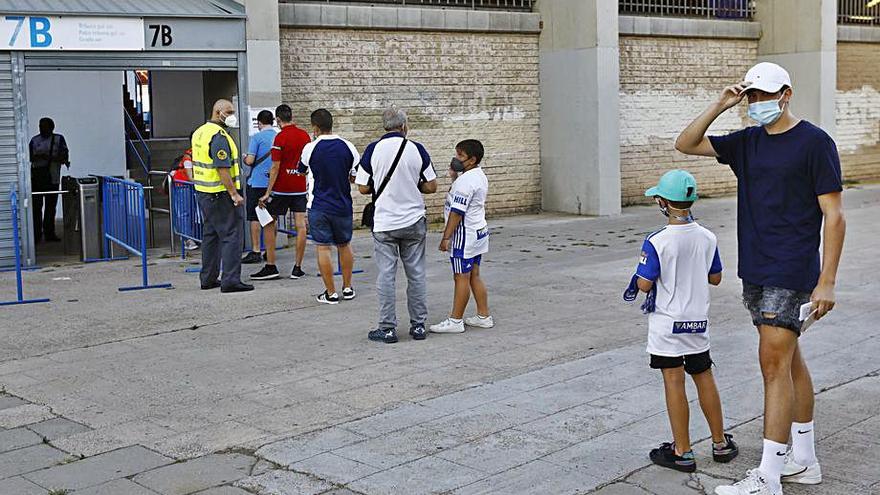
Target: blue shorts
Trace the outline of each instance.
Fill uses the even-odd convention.
[[[352,215],[341,216],[333,215],[320,211],[310,210],[308,215],[309,225],[309,233],[314,243],[318,245],[329,246],[334,245],[338,246],[350,243],[352,238],[353,224]]]
[[[474,266],[477,266],[481,264],[481,260],[482,254],[475,257],[467,259],[459,257],[451,257],[450,259],[454,275],[455,274],[464,274],[469,273],[473,270]]]

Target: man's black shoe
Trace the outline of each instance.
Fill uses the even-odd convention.
[[[266,264],[259,272],[250,275],[250,278],[256,280],[268,280],[277,279],[281,277],[275,265]]]
[[[676,455],[673,443],[663,443],[660,447],[652,450],[649,456],[652,462],[660,466],[688,473],[692,473],[696,471],[696,462],[692,451],[687,452],[680,456]]]
[[[257,264],[261,262],[262,258],[260,253],[251,251],[247,255],[242,258],[241,263],[244,264]]]
[[[221,287],[221,283],[219,280],[215,280],[207,285],[201,285],[201,290],[208,290],[215,289]]]
[[[418,324],[411,327],[409,332],[414,340],[425,340],[426,336],[426,333],[424,325]]]
[[[724,433],[725,441],[725,445],[717,448],[713,443],[713,461],[721,463],[728,463],[738,456],[739,450],[737,444],[732,440],[733,435]]]
[[[293,279],[298,279],[304,276],[305,276],[305,274],[301,268],[300,266],[296,265],[292,270],[290,278]]]
[[[369,339],[374,341],[383,342],[389,344],[398,342],[398,338],[394,329],[375,329],[377,330],[370,331],[368,335]]]
[[[235,285],[227,287],[221,287],[221,292],[224,293],[245,292],[254,290],[254,286],[249,284],[240,283]]]

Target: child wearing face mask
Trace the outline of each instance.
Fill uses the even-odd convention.
[[[661,370],[664,380],[665,396],[673,440],[651,451],[649,457],[655,464],[672,469],[690,473],[696,471],[696,461],[691,447],[689,433],[689,407],[685,386],[685,375],[689,374],[695,383],[701,407],[712,434],[714,462],[728,463],[738,455],[738,449],[730,434],[724,433],[721,403],[711,368],[713,363],[709,353],[708,316],[710,302],[709,285],[719,285],[722,278],[722,267],[717,247],[717,238],[712,232],[696,223],[691,213],[691,207],[698,197],[696,180],[689,172],[674,170],[663,175],[657,186],[647,190],[645,196],[654,197],[663,215],[668,217],[668,225],[648,237],[644,242],[638,267],[624,295],[625,301],[634,301],[639,291],[649,294],[641,308],[649,317],[647,350],[650,355],[650,368]]]
[[[446,222],[439,250],[449,252],[454,278],[454,295],[452,311],[447,319],[430,327],[430,331],[436,333],[463,333],[466,326],[481,328],[490,328],[494,326],[494,321],[489,311],[487,289],[480,275],[481,256],[488,252],[489,232],[485,216],[485,204],[488,191],[488,180],[480,166],[484,153],[483,144],[476,140],[465,140],[456,145],[456,157],[452,159],[450,174],[454,181],[447,195],[444,211]],[[462,317],[472,293],[478,310],[475,315],[468,318]]]

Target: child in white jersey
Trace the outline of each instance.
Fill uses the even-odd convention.
[[[454,277],[454,295],[452,311],[447,319],[430,327],[430,331],[436,333],[461,333],[465,331],[465,325],[482,328],[492,328],[495,322],[489,312],[487,289],[480,275],[481,256],[488,251],[489,231],[485,216],[485,204],[488,191],[488,180],[480,166],[484,153],[483,144],[476,140],[465,140],[456,145],[456,156],[452,161],[451,168],[454,181],[447,196],[444,210],[446,223],[439,249],[444,252],[449,251]],[[475,316],[463,319],[463,315],[472,293],[475,301],[477,312]]]
[[[655,198],[663,214],[668,217],[668,226],[650,235],[644,242],[639,265],[624,296],[626,300],[633,301],[640,290],[648,294],[642,309],[649,315],[648,350],[650,354],[650,368],[662,370],[666,402],[674,442],[665,443],[650,452],[650,459],[657,465],[685,472],[695,472],[696,464],[689,437],[689,407],[685,386],[685,373],[690,374],[696,386],[702,411],[709,425],[713,442],[713,457],[716,462],[729,462],[738,455],[738,449],[730,434],[724,432],[721,404],[711,368],[712,362],[709,351],[708,316],[710,302],[709,285],[720,285],[722,270],[715,234],[694,221],[690,209],[697,196],[696,180],[689,172],[674,170],[664,174],[657,186],[647,190],[644,195]]]

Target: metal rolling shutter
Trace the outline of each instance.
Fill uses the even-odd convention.
[[[13,185],[18,183],[18,168],[16,147],[15,118],[14,114],[12,80],[12,68],[10,52],[0,52],[0,267],[11,266],[14,262],[11,209],[9,193]]]

